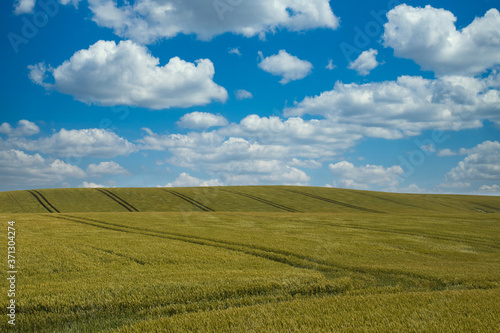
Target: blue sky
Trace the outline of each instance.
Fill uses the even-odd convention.
[[[1,2],[2,80],[0,84],[0,190],[39,188],[115,186],[128,187],[291,184],[402,192],[500,194],[500,15],[497,1],[325,1],[169,0],[112,1],[104,0],[23,0]]]

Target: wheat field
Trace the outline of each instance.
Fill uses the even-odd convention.
[[[16,255],[18,274],[16,301],[17,320],[14,328],[5,320],[0,323],[1,331],[36,332],[394,332],[492,332],[500,330],[500,197],[395,194],[320,188],[284,187],[227,187],[223,188],[127,189],[77,189],[0,192],[0,218],[7,231],[7,221],[16,221]],[[2,250],[6,257],[8,243],[2,240]],[[2,279],[1,290],[8,289],[7,281]],[[2,297],[2,308],[6,308],[8,300]]]

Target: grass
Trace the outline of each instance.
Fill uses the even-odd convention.
[[[15,220],[18,274],[17,323],[14,329],[7,327],[6,319],[0,322],[0,331],[41,332],[344,332],[418,331],[491,332],[500,330],[500,198],[494,197],[404,195],[344,190],[289,187],[240,187],[236,188],[175,188],[178,196],[161,189],[110,189],[115,200],[95,189],[39,190],[40,195],[61,213],[49,213],[30,192],[0,192],[0,221]],[[8,281],[1,279],[0,288],[6,290]],[[197,204],[215,211],[204,213]],[[6,308],[8,299],[3,295],[1,306]],[[1,248],[6,253],[7,242],[2,241]],[[132,213],[124,207],[135,207]]]

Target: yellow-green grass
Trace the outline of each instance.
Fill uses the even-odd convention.
[[[288,212],[102,212],[88,213],[0,214],[6,230],[8,220],[15,219],[18,279],[16,300],[18,314],[15,332],[91,332],[108,331],[131,332],[239,332],[420,331],[489,332],[498,330],[500,314],[500,213],[483,214],[463,205],[463,211],[437,212],[430,206],[425,214],[375,213],[346,206],[351,212],[296,213]],[[375,198],[388,205],[369,206],[369,201],[355,203],[361,207],[386,211],[400,207],[421,207],[433,198],[409,200],[403,196],[374,193]],[[278,194],[285,191],[268,187],[257,193],[254,188],[228,188],[288,207],[300,201]],[[124,200],[139,210],[146,208],[147,196],[133,201],[133,189],[112,189]],[[174,189],[179,193],[189,195],[203,205],[217,207],[216,202],[197,194],[207,189]],[[57,190],[38,191],[59,210],[65,209]],[[458,202],[476,200],[471,206],[496,207],[495,199],[457,197]],[[355,198],[368,195],[347,192],[342,201],[354,206]],[[0,325],[0,332],[8,328],[5,319]],[[7,290],[6,279],[0,283],[1,290]],[[1,306],[5,309],[8,299],[3,295]],[[6,253],[7,241],[2,241],[2,251]],[[262,202],[237,194],[258,204]]]
[[[229,212],[292,212],[359,213],[400,214],[478,213],[500,213],[500,197],[484,196],[402,194],[309,187],[277,186],[256,186],[250,187],[165,188],[123,188],[101,189],[53,189],[49,190],[0,192],[0,213],[27,213],[60,212],[64,213],[83,212],[193,212],[206,211]]]

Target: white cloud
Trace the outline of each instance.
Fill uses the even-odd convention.
[[[80,187],[85,188],[103,188],[106,186],[99,184],[98,184],[91,182],[84,181]]]
[[[249,99],[253,98],[253,96],[250,92],[243,89],[239,89],[241,90],[237,90],[235,94],[237,99],[240,100]]]
[[[6,140],[3,145],[30,151],[37,151],[42,153],[53,154],[57,156],[74,157],[81,157],[85,156],[94,157],[114,157],[120,155],[128,155],[137,150],[135,145],[114,133],[103,129],[94,129],[68,130],[63,129],[49,137],[43,137],[36,140],[16,139]]]
[[[473,185],[471,183],[467,182],[452,182],[448,183],[443,183],[438,185],[437,188],[448,189],[462,189],[469,188]]]
[[[46,81],[48,77],[47,72],[52,70],[52,68],[47,68],[46,64],[44,63],[39,63],[37,64],[28,66],[29,72],[28,76],[30,80],[34,83],[44,87],[50,90],[51,84],[44,82]]]
[[[482,193],[489,193],[491,194],[500,193],[500,186],[495,184],[494,184],[490,186],[486,185],[484,185],[479,188],[479,192]]]
[[[300,167],[313,169],[317,169],[322,167],[322,164],[319,162],[315,160],[310,159],[308,160],[302,160],[295,158],[293,158],[289,165],[294,166]]]
[[[240,51],[239,48],[232,48],[228,50],[229,54],[234,54],[239,56],[243,56],[242,55]]]
[[[370,50],[362,52],[360,56],[354,61],[350,63],[348,69],[352,69],[357,71],[359,75],[366,76],[375,68],[380,64],[376,59],[377,54],[378,56],[378,51],[374,49],[370,49]]]
[[[445,157],[458,155],[455,153],[450,149],[446,148],[446,149],[439,150],[438,154],[436,154],[440,157]]]
[[[213,179],[205,181],[191,176],[187,173],[181,173],[175,181],[164,186],[165,187],[196,187],[203,186],[201,187],[210,186],[221,186],[224,185],[218,181],[220,180],[216,179]]]
[[[337,67],[333,64],[333,60],[331,59],[329,59],[327,66],[325,68],[329,70],[332,70],[336,68]]]
[[[16,0],[14,4],[14,14],[18,15],[22,14],[26,14],[33,13],[33,12],[35,5],[35,0]]]
[[[496,180],[500,179],[500,143],[497,141],[486,141],[473,148],[465,150],[467,155],[467,157],[462,161],[446,175],[446,180],[449,182],[487,180]]]
[[[153,109],[166,109],[174,107],[188,107],[198,105],[203,105],[216,101],[224,102],[227,98],[227,91],[212,81],[215,72],[213,64],[209,59],[198,59],[195,64],[184,61],[177,57],[172,58],[165,66],[159,66],[159,59],[152,56],[146,48],[131,41],[121,41],[118,45],[113,41],[104,41],[100,40],[86,49],[80,50],[58,67],[48,69],[54,80],[53,84],[46,83],[44,79],[46,67],[42,64],[30,66],[30,77],[34,82],[48,89],[53,89],[72,96],[77,100],[84,102],[107,106],[122,105],[143,107]]]
[[[460,30],[455,27],[456,17],[447,10],[434,8],[428,5],[424,8],[416,8],[403,4],[390,11],[387,15],[389,21],[385,25],[385,31],[383,37],[385,46],[393,48],[397,57],[412,59],[426,70],[431,70],[441,75],[457,74],[466,75],[475,75],[500,64],[500,19],[500,14],[497,9],[492,9],[487,12],[484,17],[477,18],[468,26]]]
[[[0,126],[0,134],[8,134],[12,132],[12,128],[10,124],[6,123],[2,123]]]
[[[336,179],[333,184],[334,187],[362,189],[371,189],[375,186],[382,187],[385,189],[397,188],[400,183],[400,178],[404,172],[400,166],[394,166],[387,168],[382,167],[384,166],[368,165],[357,167],[351,163],[346,161],[342,161],[335,164],[330,164],[329,169]]]
[[[71,3],[76,8],[78,8],[78,3],[79,5],[80,0],[59,0],[59,2],[63,5],[67,5]]]
[[[44,158],[39,154],[31,155],[27,154],[23,151],[11,149],[11,150],[0,151],[0,184],[5,187],[12,186],[38,186],[53,185],[62,181],[67,178],[82,178],[86,176],[85,172],[76,166],[69,164],[57,159],[53,160],[48,160]]]
[[[159,135],[150,133],[140,141],[143,149],[168,150],[171,156],[166,162],[173,165],[194,170],[202,170],[227,185],[256,184],[306,184],[310,179],[305,172],[290,165],[291,154],[307,155],[318,153],[318,149],[308,149],[299,146],[298,150],[305,150],[301,153],[289,145],[280,145],[272,142],[262,143],[228,135],[232,132],[237,133],[243,133],[237,124],[217,131],[199,133],[193,132],[186,135],[175,134],[171,135]]]
[[[320,115],[332,120],[339,126],[354,125],[361,126],[365,136],[372,137],[395,138],[420,134],[422,130],[430,129],[457,130],[482,127],[482,120],[488,119],[500,125],[500,91],[490,88],[490,82],[495,81],[488,78],[484,79],[465,77],[452,76],[431,80],[418,77],[402,76],[396,81],[377,82],[364,84],[345,84],[337,81],[333,90],[324,92],[314,97],[306,97],[302,102],[295,102],[294,106],[284,110],[285,116]],[[491,76],[497,78],[497,74]]]
[[[108,161],[110,162],[102,162],[98,164],[90,164],[87,168],[87,173],[91,175],[125,175],[130,173],[124,168],[117,163],[113,161]]]
[[[401,188],[397,188],[394,192],[403,193],[424,193],[425,191],[425,190],[420,188],[419,186],[415,184],[414,184],[409,185],[409,186]]]
[[[2,123],[0,126],[0,134],[6,134],[11,137],[22,137],[31,136],[39,133],[40,131],[39,127],[34,123],[27,120],[20,120],[17,127],[13,128],[10,124],[6,123]]]
[[[227,119],[220,115],[215,115],[210,113],[202,112],[194,112],[183,115],[177,123],[178,127],[193,129],[206,129],[211,127],[215,127],[226,126],[228,123]]]
[[[139,42],[148,44],[164,38],[172,38],[179,34],[195,34],[199,39],[208,40],[215,36],[229,32],[250,37],[258,35],[262,38],[268,33],[284,28],[293,31],[300,31],[318,28],[328,28],[333,29],[338,26],[338,19],[333,13],[328,0],[283,0],[269,1],[265,0],[239,1],[172,0],[167,2],[160,0],[138,0],[133,3],[125,2],[119,5],[113,0],[89,0],[89,7],[93,14],[93,19],[98,25],[110,28],[119,36]]]
[[[258,53],[262,59],[258,66],[263,70],[276,76],[281,76],[282,78],[280,82],[282,84],[286,84],[291,81],[303,79],[310,74],[313,67],[311,63],[305,60],[301,60],[297,57],[289,54],[284,50],[280,50],[278,54],[264,58],[261,52]]]

